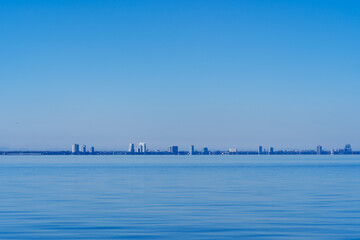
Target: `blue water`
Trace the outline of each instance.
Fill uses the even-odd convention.
[[[177,239],[360,239],[360,156],[95,156],[0,156],[0,239]]]

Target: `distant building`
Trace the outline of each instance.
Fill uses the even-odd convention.
[[[173,154],[177,155],[178,153],[178,146],[171,146],[169,147],[169,151],[172,155]]]
[[[334,149],[331,149],[331,155],[334,155],[336,153],[336,149],[332,148]]]
[[[86,145],[82,145],[80,149],[80,152],[85,153],[86,153]]]
[[[272,155],[274,154],[274,149],[275,148],[271,147],[269,149],[269,154]]]
[[[352,149],[350,144],[348,144],[345,146],[344,153],[347,154],[352,154]]]
[[[317,154],[319,155],[323,153],[323,151],[322,146],[318,145],[320,146],[317,146]]]
[[[263,147],[261,146],[259,146],[258,151],[258,152],[259,155],[263,154]]]
[[[230,148],[229,151],[229,153],[236,153],[237,152],[237,148]]]
[[[189,154],[192,155],[195,153],[194,145],[191,145],[190,147]]]
[[[128,152],[133,153],[135,152],[135,147],[134,143],[130,143],[129,146]]]
[[[89,151],[90,154],[93,154],[95,152],[94,147],[95,146],[90,146]]]
[[[139,151],[138,152],[142,153],[146,153],[147,149],[146,148],[146,143],[142,142],[140,142],[139,145],[139,150],[138,148]]]
[[[72,147],[72,153],[75,154],[79,153],[79,145],[77,144],[73,144]]]
[[[204,147],[203,150],[203,154],[205,155],[209,155],[209,151],[207,147]]]

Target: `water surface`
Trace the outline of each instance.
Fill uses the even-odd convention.
[[[360,239],[360,156],[0,156],[0,239],[196,239]]]

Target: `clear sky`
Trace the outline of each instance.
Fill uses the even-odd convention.
[[[69,149],[73,143],[93,145],[98,149],[126,149],[129,142],[145,141],[150,149],[164,149],[173,144],[187,150],[191,143],[197,147],[255,149],[260,145],[289,149],[298,148],[314,148],[320,143],[326,148],[341,147],[350,142],[355,149],[360,149],[360,1],[333,0],[269,1],[249,0],[163,1],[55,0],[2,0],[0,7],[0,148],[21,149]]]

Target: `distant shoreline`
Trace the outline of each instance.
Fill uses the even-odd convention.
[[[314,151],[309,151],[303,150],[305,151],[280,151],[269,154],[270,153],[260,154],[255,151],[241,151],[237,152],[217,151],[213,151],[206,154],[199,152],[192,154],[186,151],[180,152],[176,154],[165,151],[154,152],[138,153],[133,153],[125,151],[97,151],[93,153],[85,152],[87,153],[77,153],[75,154],[70,151],[0,151],[0,155],[6,156],[27,155],[55,155],[59,156],[63,155],[80,156],[87,156],[110,155],[125,155],[130,156],[132,155],[137,156],[150,155],[148,156],[155,155],[174,155],[172,156],[179,155],[183,156],[212,155],[254,155],[252,156],[259,155],[268,155],[266,156],[273,155],[360,155],[360,151],[354,151],[351,153],[339,153],[331,154],[331,152],[325,152],[318,154]]]

